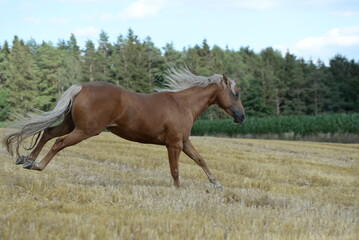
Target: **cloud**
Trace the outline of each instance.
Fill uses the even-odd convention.
[[[332,12],[332,15],[335,16],[346,17],[350,17],[354,16],[358,14],[358,12],[349,10],[345,11],[336,11]]]
[[[111,0],[57,0],[55,1],[66,3],[105,3],[113,1]]]
[[[134,19],[142,19],[155,16],[159,14],[160,11],[167,5],[166,1],[162,0],[137,0],[129,5],[129,6],[120,12],[117,16],[118,18],[123,20]],[[111,16],[109,15],[103,15],[104,18],[111,18]]]
[[[25,18],[25,21],[30,23],[33,24],[37,25],[48,24],[48,23],[57,25],[62,24],[66,24],[70,22],[70,19],[68,18],[63,18],[45,17],[27,17],[29,18]]]
[[[288,11],[289,9],[296,10],[300,9],[305,10],[309,10],[318,9],[322,11],[326,11],[330,8],[333,13],[338,10],[338,14],[347,16],[352,14],[356,14],[355,12],[345,11],[339,12],[338,7],[342,6],[341,0],[302,0],[298,1],[288,0],[224,0],[220,1],[216,0],[199,0],[195,1],[191,0],[180,0],[181,2],[185,2],[188,4],[193,4],[195,3],[204,6],[211,6],[216,9],[224,9],[231,10],[235,9],[248,10],[261,11],[266,10],[281,9],[284,11]],[[345,0],[347,9],[352,10],[351,6],[357,6],[356,0]]]
[[[277,6],[281,3],[275,0],[240,0],[238,1],[233,2],[234,7],[251,10],[263,10],[272,8]]]
[[[359,26],[351,26],[353,27],[340,28],[336,28],[329,31],[322,36],[318,36],[310,37],[304,39],[300,41],[296,44],[296,48],[303,50],[317,50],[322,48],[334,46],[341,47],[347,47],[359,45]]]
[[[73,31],[74,35],[79,38],[85,38],[92,39],[98,37],[100,30],[98,28],[91,26],[83,28],[78,28]]]

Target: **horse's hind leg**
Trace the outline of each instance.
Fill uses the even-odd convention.
[[[20,165],[18,164],[23,164],[28,161],[32,162],[36,160],[37,157],[46,143],[50,140],[56,137],[59,137],[67,134],[71,132],[74,128],[74,124],[71,117],[71,114],[68,114],[60,124],[56,126],[45,129],[38,143],[31,153],[28,155],[23,155],[18,158],[15,163],[15,164]]]
[[[75,129],[69,135],[57,139],[52,147],[45,157],[38,163],[32,162],[26,162],[23,166],[24,168],[34,170],[38,170],[40,171],[44,169],[55,155],[60,151],[65,148],[69,146],[75,145],[83,140],[95,135],[97,134],[88,135],[85,132],[81,130]]]

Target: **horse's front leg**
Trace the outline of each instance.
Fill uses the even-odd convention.
[[[215,188],[219,189],[223,189],[222,185],[220,184],[212,174],[207,166],[205,161],[201,155],[195,149],[189,139],[183,144],[183,152],[197,163],[203,170],[207,176],[209,180],[214,186]]]
[[[178,162],[179,156],[182,150],[182,144],[171,144],[173,145],[169,145],[165,146],[167,147],[169,161],[171,173],[172,176],[174,181],[174,186],[177,188],[181,187],[180,186],[179,175]]]

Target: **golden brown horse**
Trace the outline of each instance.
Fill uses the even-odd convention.
[[[148,94],[142,94],[128,91],[112,84],[104,82],[95,82],[72,86],[61,96],[53,110],[49,112],[40,112],[36,114],[31,114],[21,120],[18,129],[4,137],[4,145],[12,156],[16,151],[17,157],[16,164],[23,164],[23,168],[42,171],[57,153],[66,147],[74,145],[88,138],[99,134],[105,129],[125,139],[142,143],[165,145],[167,149],[171,173],[176,187],[180,187],[178,164],[179,155],[182,151],[191,158],[204,170],[209,180],[215,187],[222,188],[221,185],[211,173],[201,155],[195,150],[189,138],[193,123],[203,111],[213,104],[217,104],[238,123],[242,123],[244,119],[244,111],[235,82],[224,75],[214,75],[210,77],[197,76],[190,73],[187,69],[179,70],[172,69],[166,77],[169,90]],[[42,133],[43,133],[37,145],[29,155],[19,156],[19,147],[24,139]],[[44,158],[39,162],[34,162],[48,140],[59,137]],[[59,124],[54,126],[60,119],[64,120]]]

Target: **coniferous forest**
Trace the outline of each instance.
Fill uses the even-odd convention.
[[[130,28],[126,35],[119,35],[115,42],[110,42],[107,33],[102,31],[96,44],[88,39],[84,48],[80,48],[74,35],[67,40],[61,40],[57,43],[45,42],[38,43],[34,40],[23,40],[17,36],[10,42],[0,43],[0,121],[6,121],[12,118],[10,112],[23,112],[29,110],[30,106],[45,111],[51,110],[55,103],[58,96],[71,85],[81,83],[93,81],[107,81],[128,89],[139,92],[148,93],[162,86],[164,79],[163,75],[170,66],[187,66],[194,74],[208,76],[218,73],[224,73],[231,78],[236,80],[241,93],[241,98],[248,116],[262,117],[267,116],[306,115],[316,115],[326,113],[348,113],[359,112],[359,60],[351,60],[339,54],[331,58],[327,66],[320,60],[306,61],[288,52],[282,53],[270,47],[264,49],[258,53],[245,46],[239,49],[223,49],[217,46],[210,47],[206,40],[200,44],[177,51],[170,42],[163,48],[156,47],[150,37],[140,40]],[[225,114],[217,108],[212,108],[203,114],[202,118],[213,119],[225,118]]]

